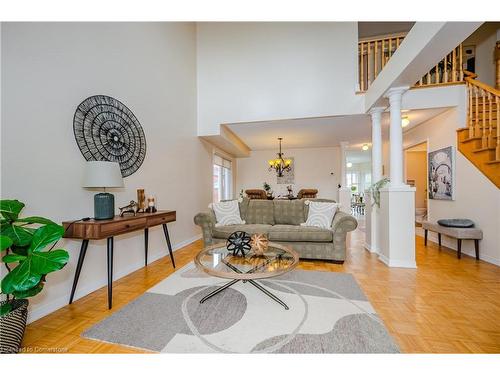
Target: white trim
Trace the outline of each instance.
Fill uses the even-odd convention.
[[[379,250],[371,246],[371,244],[369,244],[366,242],[365,241],[364,248],[367,250],[371,253],[375,254],[379,254]]]
[[[28,323],[31,323],[63,307],[67,305],[70,297],[70,291],[65,295],[29,310],[28,315]],[[85,288],[80,289],[75,295],[74,301],[79,299],[107,285],[106,282],[97,282],[92,284],[87,284]],[[121,271],[116,274],[115,281],[145,266],[142,260]],[[201,239],[201,234],[199,234],[186,240],[178,243],[173,246],[173,252],[188,245],[200,239]],[[155,255],[149,259],[149,263],[153,262],[169,255],[163,252]]]
[[[385,264],[390,267],[399,268],[405,268],[416,269],[417,267],[416,262],[412,261],[396,260],[390,260],[385,256],[383,254],[379,254],[379,260],[383,262]]]

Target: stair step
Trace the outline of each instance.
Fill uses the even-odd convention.
[[[475,153],[476,153],[488,151],[495,151],[496,148],[494,147],[484,147],[486,148],[475,149],[471,151]]]
[[[494,160],[486,162],[486,164],[491,165],[500,164],[500,160]]]

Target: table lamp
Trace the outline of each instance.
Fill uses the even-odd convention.
[[[87,161],[85,168],[82,187],[87,188],[102,188],[105,192],[94,195],[94,220],[101,220],[113,218],[115,213],[114,202],[114,198],[113,194],[107,193],[105,188],[110,188],[123,187],[123,180],[119,164],[115,162],[101,161]]]

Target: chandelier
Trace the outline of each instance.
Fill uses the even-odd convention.
[[[269,165],[269,171],[275,170],[277,174],[278,177],[283,177],[283,172],[288,171],[292,170],[291,169],[292,160],[290,159],[284,159],[283,156],[281,145],[282,141],[282,137],[278,138],[279,142],[279,152],[277,153],[278,157],[276,159],[272,159],[268,161]]]

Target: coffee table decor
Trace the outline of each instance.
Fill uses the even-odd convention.
[[[299,255],[289,247],[275,243],[269,242],[267,248],[257,254],[248,242],[249,248],[247,253],[242,256],[235,255],[234,249],[228,247],[223,244],[217,244],[209,246],[200,251],[195,258],[194,262],[198,268],[209,275],[217,277],[232,280],[216,289],[204,297],[200,301],[201,304],[240,281],[246,282],[255,287],[288,310],[288,305],[255,280],[260,279],[266,279],[281,275],[290,271],[296,267],[299,261]],[[242,239],[247,237],[236,232],[235,238]]]
[[[267,249],[269,245],[269,241],[266,234],[255,234],[251,236],[251,245],[253,250],[256,255],[263,255],[264,253]]]
[[[226,245],[227,249],[233,252],[233,255],[236,256],[240,255],[245,258],[245,252],[251,250],[251,238],[249,234],[243,231],[234,231],[228,238]]]

